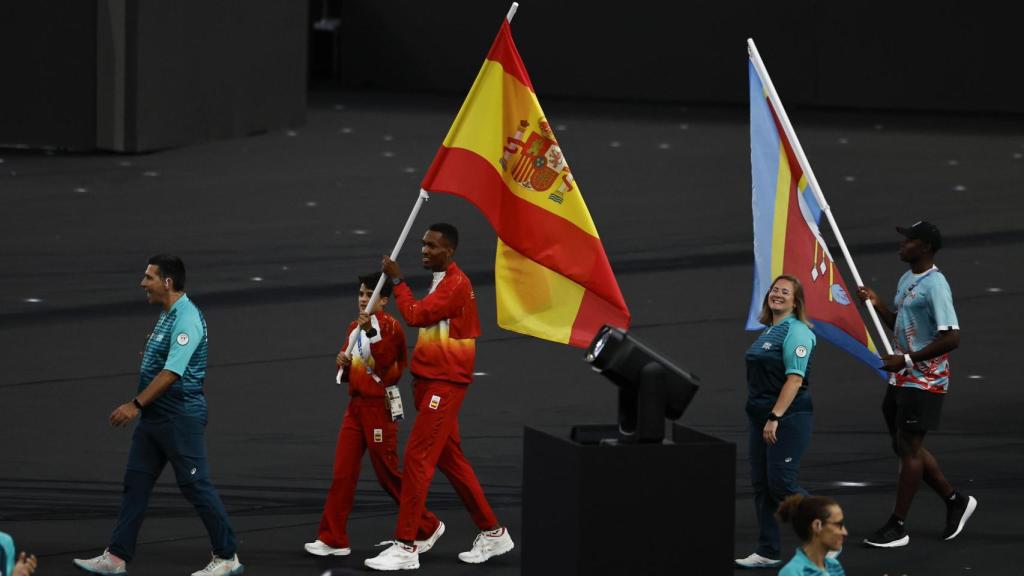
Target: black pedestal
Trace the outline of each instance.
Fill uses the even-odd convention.
[[[678,425],[673,428],[673,441],[659,444],[582,445],[569,439],[568,434],[556,435],[528,427],[524,431],[524,457],[522,563],[524,576],[567,575],[622,575],[699,574],[703,576],[732,575],[735,497],[735,445]]]

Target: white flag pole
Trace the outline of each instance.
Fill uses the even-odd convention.
[[[506,20],[510,23],[514,17],[518,8],[519,4],[518,2],[513,2],[506,16]]]
[[[786,136],[789,140],[810,186],[830,225],[858,288],[864,287],[863,282],[842,235],[805,154],[762,60],[752,39],[748,38],[747,42],[749,56],[763,84],[767,90],[769,98],[777,114]],[[867,310],[887,354],[894,354],[891,346],[875,309],[869,300],[866,304]]]
[[[398,255],[424,202],[429,200],[429,195],[425,190],[420,189],[417,200],[390,255],[391,260],[397,260]],[[367,304],[365,311],[369,311],[374,309],[379,301],[381,292],[385,282],[391,281],[386,275],[381,274],[373,293]],[[352,340],[348,343],[347,354],[351,356],[357,340]],[[340,384],[344,369],[340,367],[337,372],[336,377],[336,383]],[[357,327],[361,332],[363,328]]]

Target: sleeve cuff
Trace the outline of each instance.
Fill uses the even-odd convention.
[[[180,378],[183,376],[185,369],[181,369],[168,366],[165,366],[161,369],[163,370],[174,373]]]

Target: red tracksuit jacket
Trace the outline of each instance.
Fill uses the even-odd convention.
[[[453,261],[444,272],[444,277],[430,293],[421,300],[416,300],[406,283],[399,284],[394,290],[398,310],[409,325],[420,329],[414,350],[410,370],[415,378],[427,380],[441,380],[461,384],[469,384],[472,380],[475,358],[475,339],[481,334],[474,291],[469,279]]]
[[[384,397],[384,388],[397,382],[406,366],[407,358],[405,335],[400,323],[392,316],[382,311],[373,315],[379,326],[378,334],[369,339],[364,332],[359,336],[349,369],[345,371],[343,378],[349,382],[349,396]],[[357,327],[357,321],[352,321],[349,326],[345,346],[342,351],[347,350],[348,343]],[[379,383],[374,375],[380,379]]]

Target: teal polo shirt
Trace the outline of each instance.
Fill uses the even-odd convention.
[[[186,295],[182,295],[169,310],[161,313],[148,339],[141,365],[138,392],[143,391],[163,369],[172,372],[180,376],[165,393],[143,409],[143,418],[151,420],[164,419],[177,416],[186,416],[207,419],[207,407],[203,387],[207,368],[208,348],[207,325],[202,313]]]
[[[793,558],[778,572],[778,576],[845,576],[845,572],[838,559],[826,557],[824,571],[812,562],[806,555],[800,547],[798,547]]]
[[[767,327],[747,350],[745,355],[748,387],[747,413],[753,418],[764,419],[773,408],[789,373],[803,377],[803,383],[786,413],[813,412],[809,390],[809,366],[816,339],[810,328],[794,316],[789,316],[777,325]]]

